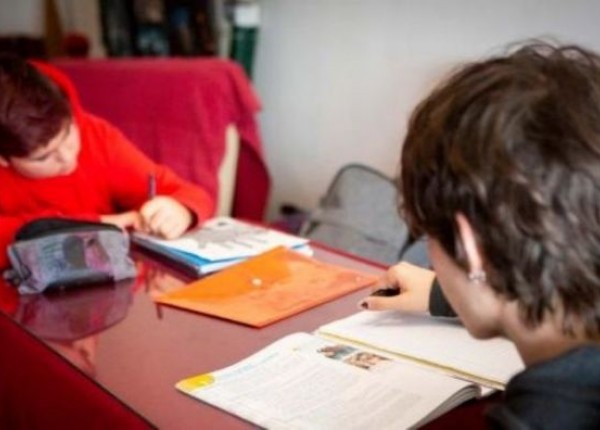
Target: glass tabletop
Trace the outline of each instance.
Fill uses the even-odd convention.
[[[311,332],[327,322],[347,316],[357,311],[356,304],[368,291],[364,289],[319,306],[261,329],[253,328],[216,318],[156,304],[152,301],[152,294],[182,287],[193,279],[149,255],[135,250],[133,255],[138,267],[138,278],[113,285],[98,285],[61,292],[31,296],[18,296],[10,286],[0,285],[0,301],[3,311],[24,329],[55,351],[104,389],[159,428],[219,428],[233,429],[252,428],[251,424],[180,393],[174,387],[176,382],[187,377],[216,370],[234,363],[289,333],[300,331]],[[381,266],[315,245],[315,257],[320,260],[374,274],[381,274],[384,270]]]

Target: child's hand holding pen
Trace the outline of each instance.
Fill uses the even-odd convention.
[[[373,289],[373,292],[359,303],[359,307],[363,309],[374,310],[400,310],[410,312],[427,312],[429,305],[429,295],[435,275],[433,271],[426,269],[405,262],[401,262],[389,268],[386,274],[376,285]]]
[[[156,177],[152,174],[148,176],[147,193],[147,200],[140,209],[140,214],[142,221],[142,229],[146,232],[167,239],[173,239],[178,237],[186,231],[195,220],[190,210],[172,197],[164,195],[157,195],[157,184]]]

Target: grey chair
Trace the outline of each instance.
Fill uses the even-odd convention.
[[[392,179],[372,168],[359,164],[350,164],[343,167],[338,171],[321,200],[318,208],[309,213],[300,230],[300,235],[373,261],[388,265],[394,264],[399,260],[401,251],[408,239],[408,231],[404,222],[397,213],[397,189]],[[424,240],[419,240],[409,247],[403,255],[402,259],[425,267],[429,266]]]

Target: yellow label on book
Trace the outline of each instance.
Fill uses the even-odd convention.
[[[176,388],[177,388],[183,391],[188,392],[214,384],[215,378],[210,374],[203,374],[197,376],[186,379],[181,381],[176,384]]]

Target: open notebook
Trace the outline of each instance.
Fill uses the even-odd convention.
[[[333,428],[356,429],[399,429],[422,425],[467,400],[491,392],[489,387],[502,388],[511,376],[523,369],[523,364],[511,343],[501,339],[478,341],[469,337],[464,328],[453,323],[424,316],[402,316],[390,313],[361,313],[322,327],[316,334],[298,333],[284,337],[251,356],[227,368],[185,379],[176,384],[177,389],[189,395],[261,426],[272,429],[328,429]],[[487,387],[474,382],[486,381]]]

